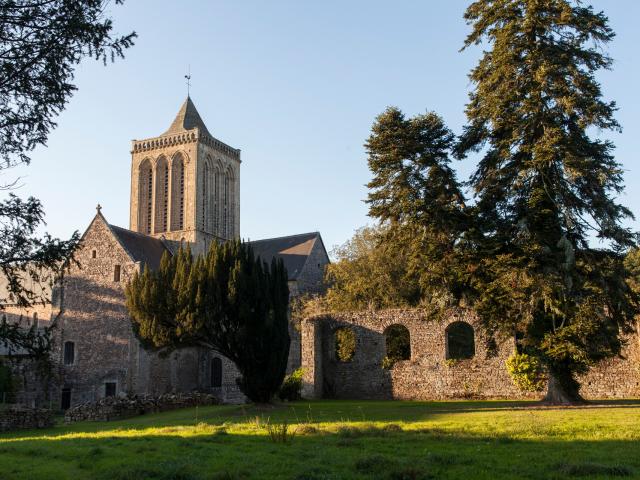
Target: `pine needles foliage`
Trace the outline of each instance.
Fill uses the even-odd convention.
[[[367,201],[370,216],[378,222],[374,228],[357,233],[328,271],[330,287],[324,300],[327,308],[342,310],[399,306],[432,306],[437,314],[451,305],[472,306],[490,337],[517,337],[520,352],[544,370],[549,379],[546,400],[555,403],[581,402],[578,377],[600,361],[621,354],[625,335],[633,330],[639,304],[637,234],[624,225],[634,215],[617,200],[624,190],[622,168],[614,156],[614,143],[596,135],[605,131],[619,132],[615,102],[604,100],[596,75],[613,63],[603,48],[615,35],[605,14],[578,0],[474,0],[464,14],[471,29],[463,48],[483,44],[482,57],[469,76],[473,87],[466,110],[468,122],[457,139],[437,114],[430,112],[410,118],[391,106],[376,118],[366,145],[371,176]],[[449,158],[463,159],[472,154],[480,159],[467,183],[458,182]],[[465,186],[472,199],[465,201]]]
[[[602,48],[615,37],[605,15],[577,0],[476,0],[469,6],[464,17],[472,28],[464,48],[483,43],[486,51],[469,76],[474,86],[467,109],[468,122],[456,148],[459,157],[474,152],[482,155],[470,182],[476,202],[474,209],[478,228],[476,264],[472,282],[477,312],[490,330],[519,334],[523,351],[544,363],[550,377],[547,400],[562,403],[581,401],[576,375],[585,372],[599,360],[620,354],[622,344],[620,334],[630,329],[637,309],[637,298],[625,280],[624,253],[636,244],[636,235],[622,224],[633,215],[615,199],[623,190],[622,168],[613,156],[614,144],[592,136],[593,132],[621,129],[614,117],[616,103],[605,101],[595,74],[613,63]]]

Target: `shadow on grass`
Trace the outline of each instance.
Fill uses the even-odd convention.
[[[572,412],[576,414],[585,410],[598,413],[602,409],[640,409],[640,400],[606,400],[575,407],[545,406],[539,402],[515,401],[471,401],[467,400],[455,401],[378,401],[374,400],[304,401],[267,405],[231,405],[190,408],[136,417],[108,422],[83,422],[67,425],[61,422],[49,429],[8,433],[0,433],[0,441],[17,437],[52,437],[79,432],[97,432],[108,429],[128,429],[139,430],[157,426],[169,427],[183,425],[194,425],[200,422],[206,422],[215,425],[221,425],[227,422],[253,421],[256,417],[267,418],[277,422],[302,423],[343,422],[357,423],[370,422],[421,422],[438,419],[445,415],[466,414],[472,413],[545,412]]]
[[[120,436],[118,431],[106,430],[103,438],[49,438],[31,439],[17,436],[13,441],[0,441],[0,462],[3,479],[10,480],[56,478],[110,480],[154,479],[159,480],[280,479],[303,480],[356,479],[408,480],[421,479],[488,479],[511,478],[538,479],[595,478],[630,478],[640,475],[640,446],[637,440],[559,440],[549,436],[532,439],[515,438],[504,434],[489,435],[437,428],[406,429],[396,424],[378,425],[366,424],[345,424],[331,430],[317,426],[292,431],[288,442],[276,442],[269,435],[255,432],[229,433],[226,427],[206,425],[166,427],[162,435]],[[196,429],[185,437],[183,428]]]

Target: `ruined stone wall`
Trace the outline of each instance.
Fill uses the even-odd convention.
[[[580,392],[586,398],[619,398],[640,397],[640,322],[635,327],[635,332],[624,337],[625,344],[622,351],[621,358],[613,358],[602,361],[585,375],[580,378],[581,388]]]
[[[76,405],[65,412],[64,419],[66,424],[82,421],[109,421],[122,419],[144,414],[161,412],[190,407],[219,404],[218,400],[211,394],[195,393],[178,393],[176,394],[166,394],[154,396],[144,395],[140,396],[136,395],[124,397],[111,397],[92,402]]]
[[[505,367],[505,361],[513,352],[515,344],[513,339],[505,339],[492,345],[479,326],[478,320],[472,311],[459,309],[451,310],[442,321],[430,319],[425,311],[414,309],[358,312],[315,317],[305,320],[302,327],[302,366],[305,370],[304,395],[313,398],[326,397],[368,399],[409,399],[422,400],[464,398],[507,398],[511,399],[540,398],[539,394],[523,393],[516,389]],[[640,374],[632,364],[633,360],[614,359],[593,369],[584,380],[583,394],[588,398],[632,397],[640,395],[638,384]],[[455,321],[464,321],[475,328],[475,355],[470,359],[450,361],[446,357],[446,327]],[[411,355],[410,360],[400,361],[388,369],[381,367],[386,351],[384,330],[395,323],[403,325],[410,331]],[[341,327],[352,328],[356,337],[355,356],[348,362],[342,362],[336,357],[334,332]],[[624,351],[628,358],[638,358],[638,339]]]
[[[13,406],[8,408],[0,410],[0,432],[24,429],[33,429],[48,428],[54,425],[52,412],[47,409],[43,409],[20,407]]]
[[[293,298],[306,295],[313,295],[323,293],[325,289],[324,276],[326,268],[329,263],[329,259],[325,249],[320,239],[317,238],[312,249],[303,268],[295,281],[289,281],[290,297]],[[302,365],[301,337],[302,333],[302,326],[296,323],[290,322],[289,327],[289,331],[291,342],[287,369],[287,373],[291,373]]]
[[[38,363],[32,356],[26,355],[16,355],[14,356],[4,356],[0,357],[0,363],[9,369],[13,385],[12,392],[4,392],[0,391],[0,402],[30,407],[43,407],[50,408],[57,405],[57,400],[51,397],[51,392],[54,390],[56,382],[59,376],[55,367],[51,368],[46,368],[44,364]]]

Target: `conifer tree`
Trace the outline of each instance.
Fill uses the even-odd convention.
[[[368,163],[373,176],[368,185],[370,191],[368,195],[369,215],[385,225],[385,244],[404,253],[408,261],[406,283],[419,285],[422,299],[432,300],[436,297],[448,297],[450,293],[458,294],[463,283],[457,275],[460,269],[452,267],[460,257],[454,253],[454,246],[469,227],[463,194],[454,172],[450,166],[450,154],[455,142],[455,137],[437,114],[430,112],[407,119],[398,108],[390,107],[377,117],[370,136],[365,145],[369,156]]]
[[[240,371],[239,388],[253,401],[262,403],[270,401],[284,379],[289,351],[288,314],[289,295],[286,270],[281,260],[272,262],[270,266],[255,256],[249,244],[231,241],[221,245],[213,242],[206,256],[193,257],[189,249],[180,249],[174,256],[164,255],[158,272],[145,269],[141,275],[136,274],[126,288],[127,306],[131,316],[134,331],[145,347],[165,352],[184,347],[200,346],[216,350],[234,362]]]
[[[604,101],[595,73],[611,67],[611,60],[601,48],[615,37],[605,15],[577,0],[475,0],[464,14],[472,29],[464,48],[484,42],[489,46],[470,76],[474,86],[467,109],[468,122],[457,149],[461,157],[471,150],[483,154],[471,181],[477,201],[478,224],[482,234],[478,249],[478,270],[475,279],[478,313],[490,329],[520,334],[522,348],[542,361],[550,374],[547,401],[564,403],[581,401],[577,374],[586,372],[596,361],[619,354],[621,347],[620,333],[630,328],[637,300],[625,282],[623,252],[636,243],[636,236],[621,224],[633,215],[614,198],[623,190],[622,169],[613,156],[613,143],[593,137],[595,131],[620,130],[614,116],[616,103]]]

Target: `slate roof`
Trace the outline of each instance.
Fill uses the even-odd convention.
[[[188,130],[191,130],[197,127],[208,135],[212,136],[209,132],[190,97],[187,97],[171,125],[167,131],[162,134],[162,136],[184,132]]]
[[[114,234],[125,249],[132,257],[134,261],[148,265],[150,269],[155,270],[159,268],[161,259],[165,251],[169,251],[162,240],[140,233],[136,232],[113,225],[109,225]]]
[[[269,264],[274,257],[282,259],[287,270],[289,280],[296,280],[314,246],[317,241],[321,241],[319,231],[295,235],[254,241],[249,241],[254,251],[254,255],[259,256]]]

